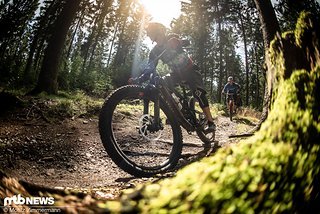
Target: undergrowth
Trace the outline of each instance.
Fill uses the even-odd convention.
[[[102,105],[103,101],[102,99],[95,99],[80,92],[68,93],[70,92],[59,92],[58,95],[48,95],[43,93],[37,96],[44,102],[48,108],[48,115],[59,115],[65,117],[77,117],[87,115],[94,116],[92,115],[97,115]]]

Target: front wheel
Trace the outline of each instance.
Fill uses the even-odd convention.
[[[234,120],[233,119],[232,116],[233,118],[234,109],[234,105],[233,100],[230,100],[229,103],[229,113],[230,121]]]
[[[169,169],[173,168],[177,163],[180,157],[182,149],[182,135],[180,125],[175,119],[173,114],[167,104],[160,99],[160,121],[154,121],[154,104],[156,96],[146,93],[142,87],[134,85],[130,85],[119,88],[107,98],[101,110],[99,118],[99,130],[101,139],[106,151],[112,160],[122,169],[132,175],[139,177],[149,177],[158,173],[162,173]]]

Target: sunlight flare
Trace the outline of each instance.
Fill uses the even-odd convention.
[[[152,17],[152,21],[159,22],[163,24],[168,27],[169,27],[170,24],[173,18],[177,18],[181,13],[181,5],[180,0],[140,0],[141,2],[144,6],[146,10]]]
[[[174,18],[178,18],[181,13],[181,4],[180,0],[140,0],[141,4],[145,7],[146,13],[150,14],[152,18],[151,21],[153,22],[157,22],[161,23],[167,27],[169,27],[171,22]],[[142,64],[141,59],[142,61],[140,54],[141,43],[145,44],[151,49],[154,45],[151,41],[150,39],[145,39],[147,40],[143,41],[143,32],[147,23],[144,22],[145,18],[144,16],[142,19],[143,21],[141,26],[140,27],[139,36],[136,42],[133,64],[132,63],[131,76],[135,76],[140,72],[141,62]]]

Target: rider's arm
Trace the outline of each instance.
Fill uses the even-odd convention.
[[[229,84],[226,84],[223,89],[221,93],[224,94],[227,92],[227,85]]]
[[[155,70],[156,67],[158,63],[158,60],[154,60],[156,59],[156,56],[153,49],[150,53],[149,58],[148,64],[140,76],[134,79],[133,78],[133,82],[140,84],[146,81]]]
[[[142,83],[146,81],[155,70],[155,66],[156,67],[152,61],[150,62],[149,62],[147,66],[143,71],[141,75],[137,78],[138,82],[138,83]]]
[[[241,86],[237,83],[235,83],[237,87],[236,93],[238,94],[240,92],[241,88]]]

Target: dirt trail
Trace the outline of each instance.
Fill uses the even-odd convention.
[[[137,179],[119,169],[108,156],[104,149],[100,140],[97,126],[98,120],[94,118],[78,118],[73,120],[67,119],[56,124],[46,122],[41,120],[33,121],[0,119],[0,155],[1,169],[13,176],[26,181],[36,184],[56,188],[58,187],[63,188],[67,187],[81,189],[102,190],[110,189],[111,194],[115,195],[122,189],[131,187],[137,183],[144,182],[148,179]],[[183,135],[184,143],[183,151],[180,163],[180,167],[207,155],[214,151],[204,147],[195,134],[189,135],[185,131]],[[239,125],[242,131],[252,128],[252,126],[241,124],[240,121],[232,122],[226,117],[221,116],[217,118],[216,144],[220,146],[225,146],[231,142],[228,136],[239,132]]]

